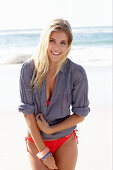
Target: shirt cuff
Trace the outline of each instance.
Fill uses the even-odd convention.
[[[19,112],[23,112],[25,114],[30,114],[34,113],[35,108],[34,110],[34,104],[31,104],[21,103],[21,105],[19,105],[18,110]]]
[[[78,115],[79,116],[87,116],[90,111],[90,108],[89,107],[83,108],[78,108],[72,107],[72,112]]]

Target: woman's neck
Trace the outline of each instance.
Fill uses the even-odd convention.
[[[50,67],[49,68],[48,72],[49,74],[53,74],[54,75],[57,69],[56,64],[52,64],[48,66]]]

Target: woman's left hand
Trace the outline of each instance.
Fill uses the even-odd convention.
[[[39,113],[36,117],[37,124],[40,130],[47,134],[51,134],[51,128],[47,122],[44,118],[42,114]]]

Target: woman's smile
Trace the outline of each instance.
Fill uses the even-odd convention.
[[[56,55],[60,55],[61,53],[62,52],[57,52],[51,51],[52,54]]]

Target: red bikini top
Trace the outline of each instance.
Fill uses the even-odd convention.
[[[47,104],[47,108],[49,106],[50,102],[48,99]]]

